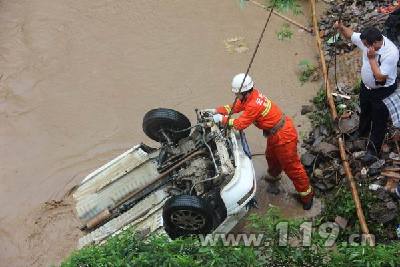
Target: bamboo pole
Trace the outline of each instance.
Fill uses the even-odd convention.
[[[370,245],[374,245],[374,240],[369,232],[368,226],[366,222],[360,199],[358,193],[357,187],[352,174],[345,150],[345,145],[343,139],[339,136],[338,142],[340,154],[345,173],[348,179],[351,190],[353,200],[355,204],[356,212],[360,223],[361,229],[364,235],[365,239]],[[315,0],[310,0],[310,3],[312,11],[312,17],[315,36],[320,56],[326,92],[328,105],[330,109],[331,116],[333,121],[336,122],[338,117],[335,104],[333,98],[328,75],[324,54],[322,48],[322,43],[321,39],[319,35],[318,24],[316,14],[316,7]]]
[[[339,136],[338,141],[338,142],[340,154],[342,160],[342,164],[344,168],[345,173],[348,179],[351,190],[353,200],[355,204],[356,212],[358,217],[362,232],[366,235],[366,239],[369,243],[370,245],[374,245],[374,241],[369,231],[368,226],[366,222],[360,199],[358,193],[357,187],[352,174],[345,150],[345,145],[343,139]]]
[[[320,58],[324,80],[324,87],[325,85],[327,99],[330,110],[331,116],[333,121],[336,122],[338,118],[335,103],[332,94],[332,92],[329,80],[327,68],[323,51],[323,48],[321,39],[319,35],[319,31],[318,24],[316,16],[316,7],[315,0],[310,0],[311,7],[312,11],[312,17],[314,32],[318,49],[320,54]]]
[[[280,13],[275,10],[273,10],[273,14],[274,14],[285,20],[294,25],[310,33],[312,33],[312,29],[309,28],[301,24],[286,16]],[[264,9],[266,9],[268,8],[264,5],[256,1],[252,0],[250,0],[250,2],[257,6],[258,6]]]

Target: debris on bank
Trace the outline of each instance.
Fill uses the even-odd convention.
[[[381,30],[384,30],[384,22],[388,19],[389,14],[381,12],[381,8],[386,7],[388,1],[357,1],[349,0],[339,1],[331,1],[325,14],[320,19],[319,23],[320,35],[324,40],[324,47],[326,59],[329,62],[335,50],[335,41],[339,36],[334,28],[332,27],[335,21],[341,19],[346,26],[350,26],[353,30],[358,31],[365,27],[375,27]],[[355,47],[354,45],[340,38],[336,43],[336,53],[341,54],[352,51]]]
[[[366,153],[369,138],[359,138],[357,134],[360,110],[358,95],[360,88],[359,71],[361,67],[361,55],[350,42],[339,38],[333,27],[334,22],[340,18],[348,25],[357,31],[367,26],[373,26],[383,30],[388,14],[382,13],[381,9],[387,7],[387,1],[331,1],[325,15],[321,17],[319,34],[324,40],[324,51],[329,70],[329,75],[333,89],[336,107],[339,119],[335,126],[332,123],[327,105],[325,88],[322,88],[313,100],[313,105],[307,105],[302,107],[302,114],[307,114],[313,125],[313,129],[303,141],[303,146],[306,152],[302,154],[301,159],[308,173],[318,196],[325,200],[323,215],[328,220],[335,221],[349,233],[360,232],[354,205],[339,153],[336,129],[345,140],[347,156],[356,182],[358,186],[361,202],[371,233],[375,235],[376,241],[388,241],[400,238],[396,233],[396,229],[400,223],[400,201],[391,193],[400,180],[400,132],[390,127],[385,139],[380,159],[371,164],[367,164],[361,161],[362,156]],[[333,66],[336,59],[336,67]]]

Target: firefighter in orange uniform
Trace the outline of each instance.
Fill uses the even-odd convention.
[[[236,119],[228,119],[228,115],[232,107],[228,105],[207,111],[214,113],[213,118],[215,122],[225,124],[238,130],[242,130],[253,124],[264,132],[263,133],[267,140],[267,147],[265,153],[269,169],[268,170],[269,175],[278,179],[283,170],[293,183],[295,188],[299,195],[299,199],[303,206],[303,210],[309,210],[312,206],[314,193],[310,183],[309,179],[297,153],[297,147],[298,137],[292,119],[284,114],[277,105],[267,98],[257,89],[253,87],[254,83],[248,74],[239,93],[245,74],[242,73],[235,76],[232,81],[232,90],[238,98],[232,113],[243,113]]]

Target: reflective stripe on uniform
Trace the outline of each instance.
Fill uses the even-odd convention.
[[[225,105],[224,107],[229,114],[231,111],[231,107],[229,105]]]
[[[261,116],[264,117],[268,114],[270,110],[272,105],[271,101],[267,99],[267,102],[264,103],[265,109],[262,111]]]
[[[234,122],[234,119],[229,119],[228,124],[228,126],[233,126]]]
[[[299,195],[303,197],[309,195],[312,191],[312,187],[311,186],[306,190],[308,191],[303,192],[299,192]]]

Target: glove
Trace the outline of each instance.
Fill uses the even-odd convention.
[[[219,114],[215,114],[214,116],[213,114],[213,121],[216,123],[221,123],[223,119],[223,115]]]
[[[217,110],[215,109],[204,109],[200,111],[207,113],[210,113],[214,115],[215,114],[217,114]]]

